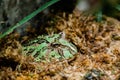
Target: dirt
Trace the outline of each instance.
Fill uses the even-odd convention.
[[[59,15],[54,16],[54,20],[48,21],[48,24],[47,24],[45,29],[48,34],[62,32],[66,34],[64,35],[66,39],[76,45],[77,49],[79,50],[78,52],[74,57],[70,59],[60,60],[61,61],[55,60],[55,59],[50,62],[45,62],[39,61],[41,62],[35,62],[33,57],[28,56],[24,56],[20,53],[22,53],[22,43],[30,39],[28,36],[24,37],[21,41],[17,38],[19,37],[13,37],[17,34],[11,34],[4,38],[0,40],[0,48],[1,46],[0,53],[0,80],[120,80],[120,46],[119,48],[120,42],[120,22],[116,19],[104,16],[103,15],[103,19],[101,22],[97,22],[93,16],[89,15],[87,16],[81,13],[75,12],[71,13],[73,14],[69,14],[63,13]]]

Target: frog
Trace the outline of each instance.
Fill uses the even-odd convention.
[[[53,59],[61,60],[66,59],[72,58],[76,53],[77,55],[77,50],[76,46],[63,37],[63,33],[58,33],[60,34],[43,35],[39,36],[34,39],[29,41],[25,44],[22,46],[23,55],[28,56],[32,56],[36,62],[37,61],[47,60],[49,61]]]

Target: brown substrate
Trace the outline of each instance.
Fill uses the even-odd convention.
[[[21,44],[15,39],[10,37],[2,39],[1,41],[0,48],[1,46],[0,53],[0,80],[119,80],[120,78],[120,27],[120,22],[114,19],[108,17],[104,17],[104,20],[101,22],[96,22],[94,18],[91,16],[83,16],[82,14],[78,15],[74,13],[67,16],[63,13],[62,17],[58,16],[54,18],[58,20],[56,21],[50,21],[49,24],[53,27],[49,27],[45,29],[49,32],[47,33],[56,32],[62,32],[64,33],[66,38],[70,41],[76,45],[79,51],[77,55],[75,55],[72,59],[64,60],[60,61],[54,60],[50,62],[34,62],[33,58],[28,56],[29,57],[22,56],[21,53]]]

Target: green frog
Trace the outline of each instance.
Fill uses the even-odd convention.
[[[63,59],[67,59],[73,57],[73,55],[77,53],[77,49],[75,45],[74,45],[68,41],[63,37],[63,33],[59,33],[61,34],[55,34],[43,36],[42,34],[42,36],[38,36],[38,37],[34,39],[29,41],[28,43],[23,45],[23,54],[27,56],[31,56],[34,57],[35,61],[45,60],[49,60],[54,58],[59,60]]]

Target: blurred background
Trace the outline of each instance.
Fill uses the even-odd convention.
[[[88,14],[97,15],[98,17],[98,18],[103,15],[102,14],[113,17],[119,20],[120,20],[120,8],[119,6],[120,0],[60,0],[60,1],[51,6],[40,13],[29,21],[22,25],[14,31],[16,32],[23,36],[26,35],[27,35],[26,28],[30,27],[35,29],[36,30],[46,23],[51,17],[51,15],[58,14],[61,12],[72,13],[74,9],[76,9],[81,12],[84,12]],[[25,1],[17,0],[1,0],[0,3],[0,33],[2,33],[6,31],[9,27],[14,25],[26,16],[34,11],[40,7],[45,3],[51,0],[23,0]]]

